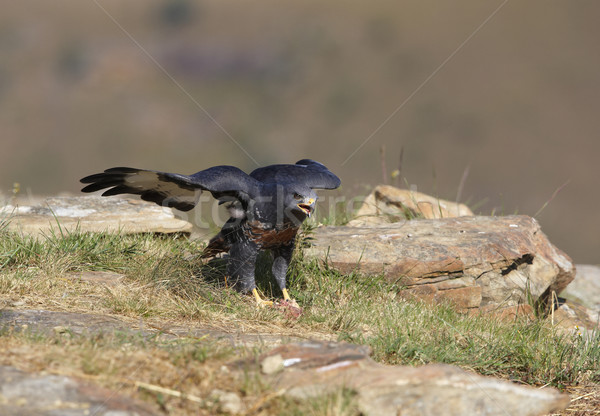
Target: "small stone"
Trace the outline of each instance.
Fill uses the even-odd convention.
[[[553,312],[547,319],[552,320],[552,323],[569,333],[577,335],[600,330],[600,325],[598,321],[598,317],[600,313],[598,309],[592,309],[569,300],[565,300]]]
[[[218,407],[217,411],[221,412],[235,415],[243,413],[243,404],[240,397],[236,394],[232,392],[227,392],[219,389],[215,389],[211,391],[211,396],[216,400]]]
[[[283,358],[279,353],[274,355],[268,356],[262,360],[261,365],[261,371],[267,375],[274,374],[283,370],[284,368],[284,362]]]
[[[24,301],[16,301],[12,303],[11,306],[16,307],[22,306],[26,304],[25,303]]]
[[[69,328],[68,328],[64,326],[55,326],[54,328],[53,326],[53,331],[58,334],[64,334],[69,332]]]

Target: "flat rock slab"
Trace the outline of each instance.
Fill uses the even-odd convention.
[[[23,331],[29,331],[49,335],[58,332],[68,332],[79,335],[106,332],[113,332],[117,331],[124,332],[138,333],[142,335],[151,335],[151,333],[138,328],[132,328],[119,319],[107,316],[81,313],[40,310],[4,309],[0,311],[0,327],[6,330]]]
[[[33,205],[6,206],[0,209],[0,217],[9,220],[8,230],[20,232],[32,235],[47,235],[53,232],[59,232],[59,226],[64,231],[72,231],[78,229],[91,232],[155,233],[191,233],[193,225],[189,222],[176,218],[170,208],[162,207],[155,204],[139,200],[114,197],[83,196],[79,197],[56,197],[48,198]]]
[[[0,366],[0,413],[4,416],[57,416],[61,415],[78,416],[148,416],[160,414],[149,409],[146,405],[103,388],[65,376],[45,374],[32,374],[24,372],[10,366]]]
[[[569,397],[552,388],[538,389],[519,385],[506,381],[477,375],[449,365],[431,364],[420,367],[394,366],[381,365],[369,359],[367,347],[347,344],[307,342],[278,347],[261,357],[261,365],[263,373],[272,375],[274,385],[284,390],[284,394],[297,399],[305,399],[333,393],[342,388],[350,389],[356,394],[361,412],[367,415],[437,416],[442,415],[522,415],[542,415],[565,409],[569,403]]]
[[[137,323],[124,321],[110,316],[83,313],[50,311],[45,310],[3,309],[0,313],[0,330],[27,331],[49,335],[57,333],[61,334],[86,335],[101,333],[121,333],[126,335],[168,339],[183,337],[203,338],[208,337],[215,340],[228,342],[233,346],[276,346],[286,342],[302,341],[302,338],[285,336],[274,334],[265,334],[234,332],[227,332],[213,328],[205,327],[199,327],[193,328],[164,324],[160,327],[152,326],[141,320]]]
[[[527,216],[508,216],[500,217],[474,216],[428,220],[415,220],[368,227],[321,227],[315,230],[312,241],[313,245],[304,251],[306,257],[324,260],[332,267],[343,273],[357,272],[366,275],[384,275],[390,282],[398,282],[407,288],[401,293],[435,301],[450,300],[459,308],[466,310],[491,305],[503,307],[527,303],[529,297],[547,307],[553,292],[559,294],[575,277],[575,267],[567,255],[550,243],[535,219]]]

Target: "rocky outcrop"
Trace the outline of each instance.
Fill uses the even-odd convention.
[[[510,382],[477,375],[449,365],[431,364],[420,367],[389,366],[376,363],[369,358],[367,347],[348,344],[306,342],[278,347],[262,357],[260,362],[263,373],[272,377],[273,383],[288,396],[299,399],[311,398],[334,392],[342,388],[349,389],[356,395],[360,411],[366,415],[417,415],[421,416],[454,415],[541,415],[565,409],[569,403],[569,397],[551,388],[539,389],[517,385]]]
[[[0,209],[0,219],[7,221],[7,229],[33,235],[47,235],[52,232],[66,232],[76,230],[96,232],[151,233],[190,233],[192,229],[192,223],[176,218],[170,208],[162,207],[155,204],[139,200],[114,197],[108,198],[97,196],[82,196],[80,197],[52,197],[31,205],[5,206]]]
[[[398,188],[386,185],[378,185],[366,198],[355,214],[355,218],[347,225],[354,226],[364,226],[391,223],[407,219],[423,218],[428,219],[468,216],[473,216],[472,212],[466,205],[437,198],[415,191]]]
[[[329,265],[343,273],[356,272],[366,275],[383,275],[391,282],[397,282],[406,288],[401,293],[405,296],[414,296],[434,301],[449,300],[462,310],[484,307],[488,309],[501,308],[534,302],[540,307],[547,308],[553,293],[559,294],[575,277],[575,267],[568,256],[549,242],[535,219],[525,216],[485,217],[475,216],[433,220],[403,221],[392,224],[366,227],[322,227],[315,230],[311,247],[305,250],[305,257],[324,259]]]

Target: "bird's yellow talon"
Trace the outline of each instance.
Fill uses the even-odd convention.
[[[262,300],[262,301],[258,303],[258,307],[260,308],[269,307],[273,306],[273,301]]]
[[[286,288],[283,288],[282,291],[283,295],[283,299],[287,301],[291,300],[291,297],[290,297]]]
[[[261,298],[256,288],[252,290],[252,294],[253,294],[257,303],[258,307],[262,308],[268,306],[272,306],[273,304],[273,302],[272,301],[264,300]]]

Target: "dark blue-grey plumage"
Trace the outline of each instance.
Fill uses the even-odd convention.
[[[250,173],[251,177],[262,182],[289,183],[293,182],[302,183],[307,186],[314,189],[335,189],[339,187],[341,183],[340,179],[326,168],[323,164],[309,159],[304,159],[297,162],[293,165],[289,164],[279,164],[258,168]]]
[[[82,183],[90,184],[83,188],[81,192],[93,192],[108,188],[102,195],[107,196],[122,194],[138,194],[144,200],[186,211],[192,210],[197,203],[197,198],[202,190],[211,192],[215,198],[220,199],[227,197],[235,198],[246,202],[249,193],[259,193],[257,181],[235,166],[216,166],[191,175],[185,175],[125,167],[110,168],[101,173],[88,176],[81,179]]]
[[[243,292],[255,290],[254,265],[258,251],[271,250],[275,257],[272,270],[279,286],[287,299],[286,274],[294,247],[296,234],[300,225],[314,210],[317,197],[313,189],[334,189],[340,186],[340,179],[322,164],[311,159],[303,159],[294,164],[280,164],[261,167],[247,174],[235,166],[217,166],[189,175],[185,175],[124,167],[108,169],[101,173],[88,176],[80,180],[87,185],[81,191],[93,192],[105,189],[103,196],[122,194],[135,194],[148,201],[186,211],[191,210],[197,203],[201,192],[206,191],[222,202],[229,202],[231,217],[216,236],[209,243],[204,252],[204,257],[212,256],[221,252],[229,252],[228,275],[234,287]]]

